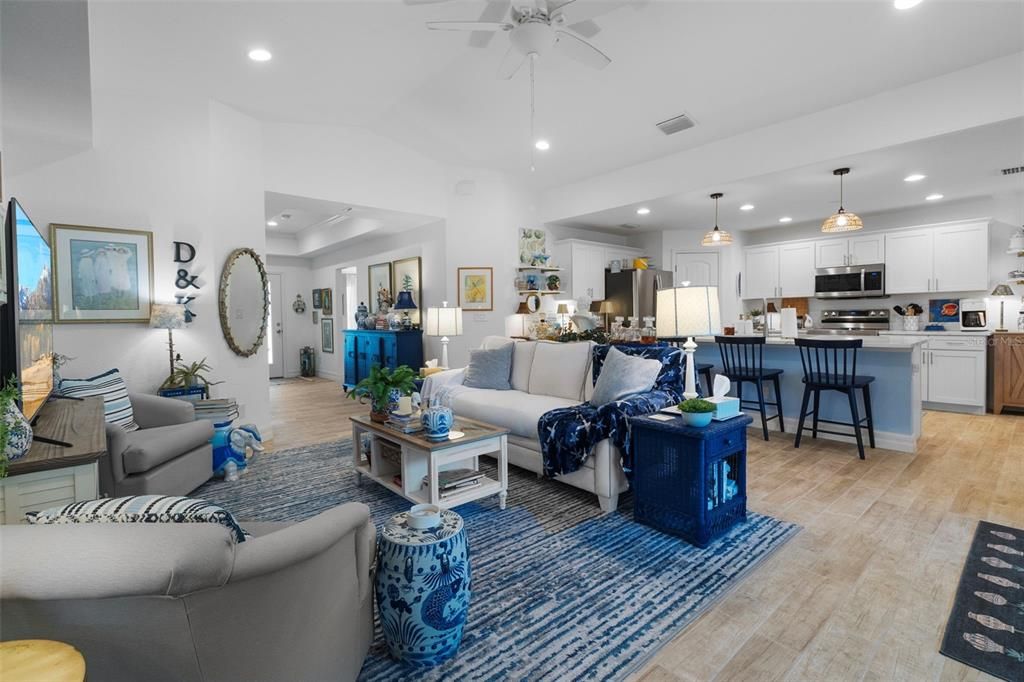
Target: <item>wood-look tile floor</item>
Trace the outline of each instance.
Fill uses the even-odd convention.
[[[750,509],[800,524],[804,529],[665,647],[633,678],[649,682],[676,682],[680,680],[977,680],[994,678],[940,655],[938,650],[965,557],[978,519],[1024,528],[1024,417],[926,412],[917,455],[868,449],[866,462],[857,459],[855,446],[806,438],[799,450],[792,447],[792,435],[773,433],[766,444],[753,429],[749,434],[748,492]],[[284,381],[271,386],[276,450],[350,436],[347,416],[367,409],[345,398],[335,382]]]

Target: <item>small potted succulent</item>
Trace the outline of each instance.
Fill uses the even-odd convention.
[[[694,427],[705,427],[709,425],[711,421],[716,408],[712,403],[702,399],[696,398],[692,398],[682,401],[678,406],[685,424]]]
[[[401,365],[393,370],[375,365],[371,369],[369,376],[361,380],[348,394],[350,398],[364,402],[369,402],[371,408],[370,417],[374,422],[382,423],[387,421],[389,414],[396,405],[401,397],[412,394],[415,388],[414,379],[416,375],[413,369],[405,365]]]

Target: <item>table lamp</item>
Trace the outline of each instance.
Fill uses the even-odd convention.
[[[173,343],[173,330],[185,328],[185,310],[183,305],[175,304],[164,304],[154,303],[151,307],[150,328],[166,329],[168,333],[169,363],[169,377],[173,375],[175,359],[181,359],[175,355]]]
[[[568,304],[564,303],[559,303],[557,307],[557,312],[559,323],[563,326],[565,326],[565,316],[569,315],[569,309]]]
[[[599,303],[596,313],[603,316],[604,324],[604,329],[609,332],[610,329],[609,318],[615,311],[615,306],[610,300],[604,300]]]
[[[403,328],[407,330],[412,328],[412,321],[409,310],[417,310],[417,306],[413,300],[411,291],[403,290],[398,293],[397,300],[392,309],[403,311],[401,320]]]
[[[697,345],[692,337],[704,335],[713,335],[721,332],[721,323],[718,292],[718,286],[684,286],[659,290],[656,299],[656,333],[658,338],[677,341],[686,338],[683,348],[686,357],[685,378],[683,398],[688,399],[697,398],[694,355]]]
[[[425,334],[429,336],[441,336],[442,352],[441,364],[444,368],[448,368],[448,350],[449,336],[457,336],[462,334],[462,311],[461,307],[451,308],[447,307],[447,301],[443,301],[443,307],[427,307]]]
[[[1000,310],[999,327],[994,331],[1001,332],[1007,332],[1005,325],[1005,304],[1006,298],[1016,296],[1011,288],[1006,284],[998,284],[991,293],[991,296],[1000,298]]]
[[[513,315],[506,318],[505,324],[506,336],[512,338],[529,339],[530,315],[532,314],[527,303],[521,300],[516,311]]]

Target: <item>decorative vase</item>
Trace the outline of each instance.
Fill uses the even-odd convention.
[[[442,441],[447,439],[452,426],[454,416],[452,410],[447,406],[438,404],[427,408],[422,412],[421,421],[426,431],[426,436],[429,440],[436,441]]]
[[[704,412],[700,413],[690,412],[681,412],[684,423],[688,426],[699,428],[706,427],[712,422],[713,412]]]
[[[390,413],[390,409],[378,409],[375,407],[371,406],[370,417],[371,421],[378,423],[385,423],[388,419]]]
[[[364,323],[369,314],[368,308],[364,302],[360,302],[356,309],[355,319],[357,328],[365,329]]]
[[[7,428],[7,441],[3,446],[5,455],[8,461],[14,461],[26,455],[31,447],[33,432],[31,425],[13,401],[5,406],[2,417]]]
[[[393,516],[382,529],[378,546],[375,588],[381,627],[391,656],[411,666],[421,668],[433,667],[454,656],[459,647],[469,608],[471,577],[467,540],[462,518],[452,510],[441,510],[437,519],[424,523],[425,517],[412,525],[410,512],[404,512]]]

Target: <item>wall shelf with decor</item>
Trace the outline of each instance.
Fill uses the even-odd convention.
[[[542,266],[520,265],[515,268],[519,271],[528,271],[551,272],[561,272],[563,268],[555,266]]]

